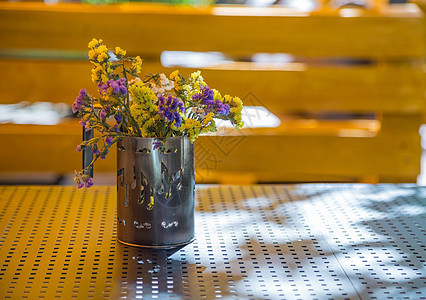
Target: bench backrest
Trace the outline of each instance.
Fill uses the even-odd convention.
[[[120,46],[133,55],[139,55],[145,59],[145,72],[170,71],[176,68],[164,68],[159,61],[162,51],[211,51],[220,52],[232,58],[235,62],[206,68],[203,72],[207,82],[221,90],[243,97],[250,93],[273,112],[303,111],[356,111],[365,112],[378,111],[391,112],[424,110],[422,60],[424,55],[422,14],[414,4],[385,6],[379,11],[356,10],[352,9],[311,13],[294,12],[284,8],[221,7],[204,8],[177,7],[161,5],[126,4],[111,6],[90,6],[78,4],[64,4],[49,6],[38,3],[0,3],[0,68],[5,76],[0,83],[0,103],[12,103],[18,101],[48,101],[72,103],[80,88],[94,88],[90,80],[90,65],[87,60],[87,43],[94,37],[101,38],[111,47]],[[287,64],[255,64],[244,60],[257,53],[286,53],[296,58],[295,62]],[[176,67],[188,74],[192,69]]]

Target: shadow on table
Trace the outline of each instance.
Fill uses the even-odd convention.
[[[219,217],[231,207],[236,216],[244,216],[240,219],[245,224],[256,223],[253,230],[247,230],[246,226],[241,227],[251,238],[239,241],[239,247],[251,250],[256,241],[273,253],[272,243],[265,243],[265,237],[271,228],[275,231],[285,228],[285,232],[297,228],[306,228],[305,234],[313,239],[323,239],[322,246],[329,244],[332,250],[332,254],[326,251],[319,255],[328,259],[335,257],[344,268],[341,276],[347,276],[361,297],[385,297],[389,296],[402,297],[406,296],[418,298],[426,295],[425,287],[425,233],[426,189],[413,185],[373,185],[363,184],[349,185],[345,184],[323,185],[309,184],[307,185],[277,186],[268,186],[255,189],[251,187],[216,187],[200,190],[203,199],[209,199],[207,207],[204,203],[201,211],[215,214]],[[299,242],[290,235],[285,238],[288,242],[283,245],[273,245],[279,248],[285,248],[289,245],[295,247]],[[305,245],[293,254],[299,255],[311,247]],[[225,209],[221,202],[225,198],[233,204]],[[357,239],[361,236],[370,242],[357,243]],[[339,226],[342,234],[347,240],[338,236]],[[330,213],[322,215],[320,211],[327,211]],[[310,239],[302,239],[304,244]],[[279,236],[270,236],[271,240]],[[255,213],[258,218],[251,218]],[[321,207],[313,205],[318,202]],[[233,219],[238,223],[238,218]],[[225,221],[222,226],[227,226]],[[256,234],[256,230],[262,233]]]
[[[129,248],[120,245],[117,257],[124,259],[115,263],[124,265],[116,271],[114,277],[116,281],[113,298],[120,297],[151,299],[175,298],[207,299],[234,297],[241,299],[331,298],[336,297],[355,299],[360,298],[407,297],[415,299],[425,296],[424,264],[425,230],[425,190],[400,186],[340,185],[308,185],[304,186],[267,186],[259,188],[218,186],[197,189],[198,210],[205,232],[198,235],[196,243],[174,250],[153,250]],[[202,248],[198,253],[194,246]]]
[[[327,198],[317,200],[323,203],[317,209],[328,207],[343,215],[333,219],[333,214],[323,215],[323,218],[335,223],[332,227],[323,226],[323,234],[330,245],[348,277],[358,292],[361,298],[397,298],[418,299],[426,297],[426,274],[425,253],[426,237],[424,228],[426,216],[426,189],[413,185],[354,185],[343,190],[339,193],[331,193],[335,199],[328,199],[336,204],[327,203]],[[313,203],[318,201],[311,197]]]

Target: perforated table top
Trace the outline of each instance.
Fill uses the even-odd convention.
[[[115,238],[115,218],[116,196],[115,187],[94,187],[83,191],[72,187],[0,187],[0,298],[60,299],[214,299],[426,299],[425,236],[426,188],[403,185],[336,185],[197,186],[196,240],[191,244],[177,250],[150,250],[120,245]]]

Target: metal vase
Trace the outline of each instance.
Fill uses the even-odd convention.
[[[190,243],[194,238],[195,184],[194,161],[194,146],[186,136],[181,137],[171,137],[164,141],[165,149],[154,149],[155,143],[161,139],[147,138],[125,137],[120,140],[117,145],[117,238],[120,243],[133,246],[157,248],[171,248]]]

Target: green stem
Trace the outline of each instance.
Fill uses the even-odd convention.
[[[127,90],[129,89],[128,82],[127,74],[124,63],[124,60],[122,60],[123,75],[126,80],[126,86]],[[127,105],[130,103],[129,95],[129,92],[128,91],[126,95]]]
[[[92,160],[90,164],[84,169],[83,168],[83,172],[85,170],[89,170],[90,167],[94,165],[94,164],[98,159],[101,156],[99,155],[95,155]],[[110,149],[111,146],[116,143],[119,139],[114,139],[111,145],[105,146],[104,148]]]
[[[156,80],[157,80],[157,79],[159,75],[157,74],[149,74],[145,76],[149,78],[147,79],[143,79],[142,82],[145,83],[146,83],[153,79]]]
[[[139,126],[136,121],[133,117],[128,106],[130,103],[130,99],[128,81],[127,74],[124,63],[124,60],[122,60],[123,75],[126,80],[126,84],[127,92],[126,96],[127,104],[125,100],[124,104],[119,98],[117,100],[123,105],[131,120],[133,125],[137,132],[138,136],[142,137],[141,131]]]
[[[127,105],[122,102],[118,97],[117,99],[119,102],[125,109],[129,116],[131,120],[133,125],[135,128],[137,132],[139,137],[142,137],[141,131],[139,126],[135,119],[133,117],[130,111],[130,110]]]

